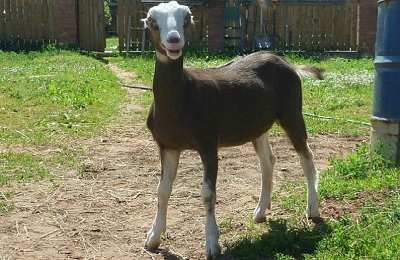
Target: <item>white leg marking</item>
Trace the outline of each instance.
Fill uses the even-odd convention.
[[[308,189],[307,206],[306,210],[307,214],[307,217],[320,217],[318,206],[319,202],[317,191],[318,183],[318,173],[315,168],[312,152],[307,145],[308,150],[306,155],[299,154],[300,159],[300,163],[306,176],[308,185]]]
[[[273,169],[276,159],[272,151],[268,138],[268,132],[267,132],[255,140],[253,143],[254,148],[259,159],[262,173],[262,178],[261,191],[258,205],[254,211],[254,222],[259,223],[266,221],[266,216],[265,212],[267,208],[270,209],[271,205],[271,200],[273,185]]]
[[[215,217],[215,213],[216,193],[211,189],[209,184],[207,181],[203,181],[202,189],[201,193],[206,213],[206,223],[205,227],[206,245],[206,251],[207,259],[213,259],[219,256],[221,252],[221,248],[218,242],[219,236],[219,232]]]
[[[168,202],[171,194],[172,188],[173,183],[175,179],[178,165],[179,161],[180,151],[170,150],[162,150],[161,153],[162,175],[158,187],[158,207],[155,219],[154,220],[152,229],[148,232],[147,237],[145,244],[145,247],[150,250],[153,250],[158,248],[161,242],[161,234],[165,232],[166,226],[166,218]]]

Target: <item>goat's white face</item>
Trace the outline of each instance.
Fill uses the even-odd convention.
[[[185,44],[185,37],[184,33],[186,28],[193,23],[192,16],[190,10],[187,6],[179,5],[175,0],[168,3],[162,3],[151,8],[148,13],[147,18],[143,19],[147,28],[149,28],[153,36],[154,43],[156,46],[156,52],[158,57],[160,57],[159,55],[167,56],[172,59],[178,59],[182,54],[182,50]]]

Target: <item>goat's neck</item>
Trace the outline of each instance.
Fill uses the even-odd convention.
[[[183,81],[183,57],[178,58],[180,59],[175,60],[171,60],[168,62],[161,62],[157,57],[156,62],[155,71],[153,83],[154,103],[154,107],[156,114],[171,117],[169,116],[174,115],[178,116],[179,112],[179,109],[181,109],[184,101],[184,95],[183,90],[184,86]]]

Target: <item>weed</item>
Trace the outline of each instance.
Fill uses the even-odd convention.
[[[344,159],[329,159],[332,167],[322,174],[321,175],[320,188],[319,188],[321,196],[331,198],[341,199],[345,198],[349,199],[353,199],[359,191],[378,191],[395,188],[400,185],[399,170],[394,168],[389,168],[389,163],[383,156],[378,153],[370,152],[370,148],[368,144],[364,142],[357,146],[357,150]]]
[[[0,186],[6,185],[10,182],[14,180],[20,182],[27,182],[33,180],[45,179],[54,180],[56,176],[50,172],[50,170],[43,166],[42,163],[44,159],[39,157],[24,153],[17,153],[10,151],[0,153]]]

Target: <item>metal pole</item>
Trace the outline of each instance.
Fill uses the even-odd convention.
[[[375,66],[374,81],[373,114],[371,118],[371,123],[372,127],[371,134],[371,144],[373,151],[381,153],[395,165],[400,165],[400,0],[378,0],[378,7],[376,43],[374,66]]]

